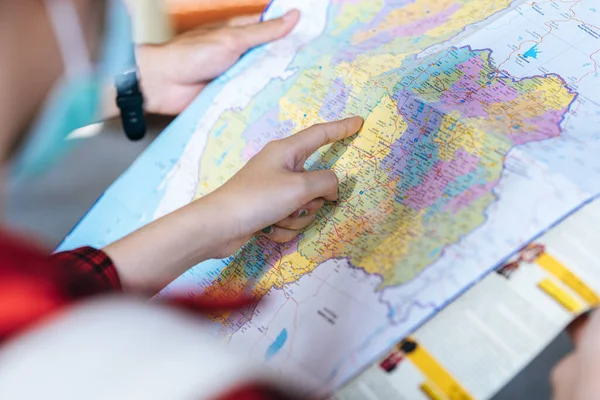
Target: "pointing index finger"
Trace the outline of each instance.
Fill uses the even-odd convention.
[[[290,137],[291,146],[302,154],[308,157],[315,152],[321,147],[335,142],[356,134],[363,125],[363,118],[359,116],[354,116],[343,120],[320,124],[315,125]]]

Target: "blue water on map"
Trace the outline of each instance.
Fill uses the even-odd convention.
[[[530,58],[537,59],[537,56],[541,53],[538,49],[538,45],[537,44],[533,46],[523,54],[523,57],[526,58]]]
[[[287,329],[283,329],[278,336],[268,348],[265,354],[265,361],[269,360],[277,354],[278,354],[286,342],[288,337]]]

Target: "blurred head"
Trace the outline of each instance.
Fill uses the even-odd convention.
[[[195,315],[138,300],[108,297],[95,299],[73,306],[66,312],[60,313],[15,338],[0,348],[0,366],[11,366],[0,370],[0,399],[173,399],[210,399],[221,398],[233,389],[242,388],[254,383],[276,388],[282,384],[282,379],[240,356],[210,334],[210,324]],[[256,396],[261,399],[282,397]],[[233,395],[224,398],[235,399],[241,398]]]
[[[58,151],[65,136],[73,129],[92,122],[97,111],[100,84],[114,71],[103,63],[107,56],[115,56],[120,63],[131,57],[120,57],[123,51],[131,53],[130,45],[105,51],[105,35],[116,29],[111,25],[119,19],[107,19],[111,5],[117,4],[109,0],[0,0],[0,102],[3,106],[0,110],[0,159],[4,165],[9,161],[19,147],[27,148],[22,159],[42,161]],[[129,44],[128,37],[121,37],[121,42]]]

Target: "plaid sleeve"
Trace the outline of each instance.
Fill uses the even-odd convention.
[[[83,247],[70,251],[58,253],[51,256],[51,261],[60,266],[68,275],[72,277],[71,287],[73,291],[82,296],[107,292],[118,291],[122,290],[121,282],[116,267],[108,255],[102,251],[91,247]]]

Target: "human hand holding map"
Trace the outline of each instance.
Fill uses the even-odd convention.
[[[249,53],[237,66],[211,85],[106,194],[64,243],[63,249],[85,244],[104,246],[143,225],[219,188],[267,143],[321,122],[358,114],[366,120],[361,135],[346,148],[333,147],[308,160],[307,169],[332,168],[341,178],[340,199],[335,207],[325,207],[312,227],[292,243],[277,244],[263,238],[249,242],[234,258],[210,261],[190,270],[166,290],[165,294],[192,285],[205,296],[223,297],[239,288],[248,288],[260,304],[244,312],[216,315],[215,333],[228,339],[232,348],[301,383],[309,391],[332,392],[504,260],[572,210],[599,193],[600,139],[593,127],[600,126],[597,63],[600,18],[591,1],[530,3],[522,1],[312,1],[298,2],[282,0],[274,2],[265,16],[270,19],[298,6],[303,16],[289,37]]]

